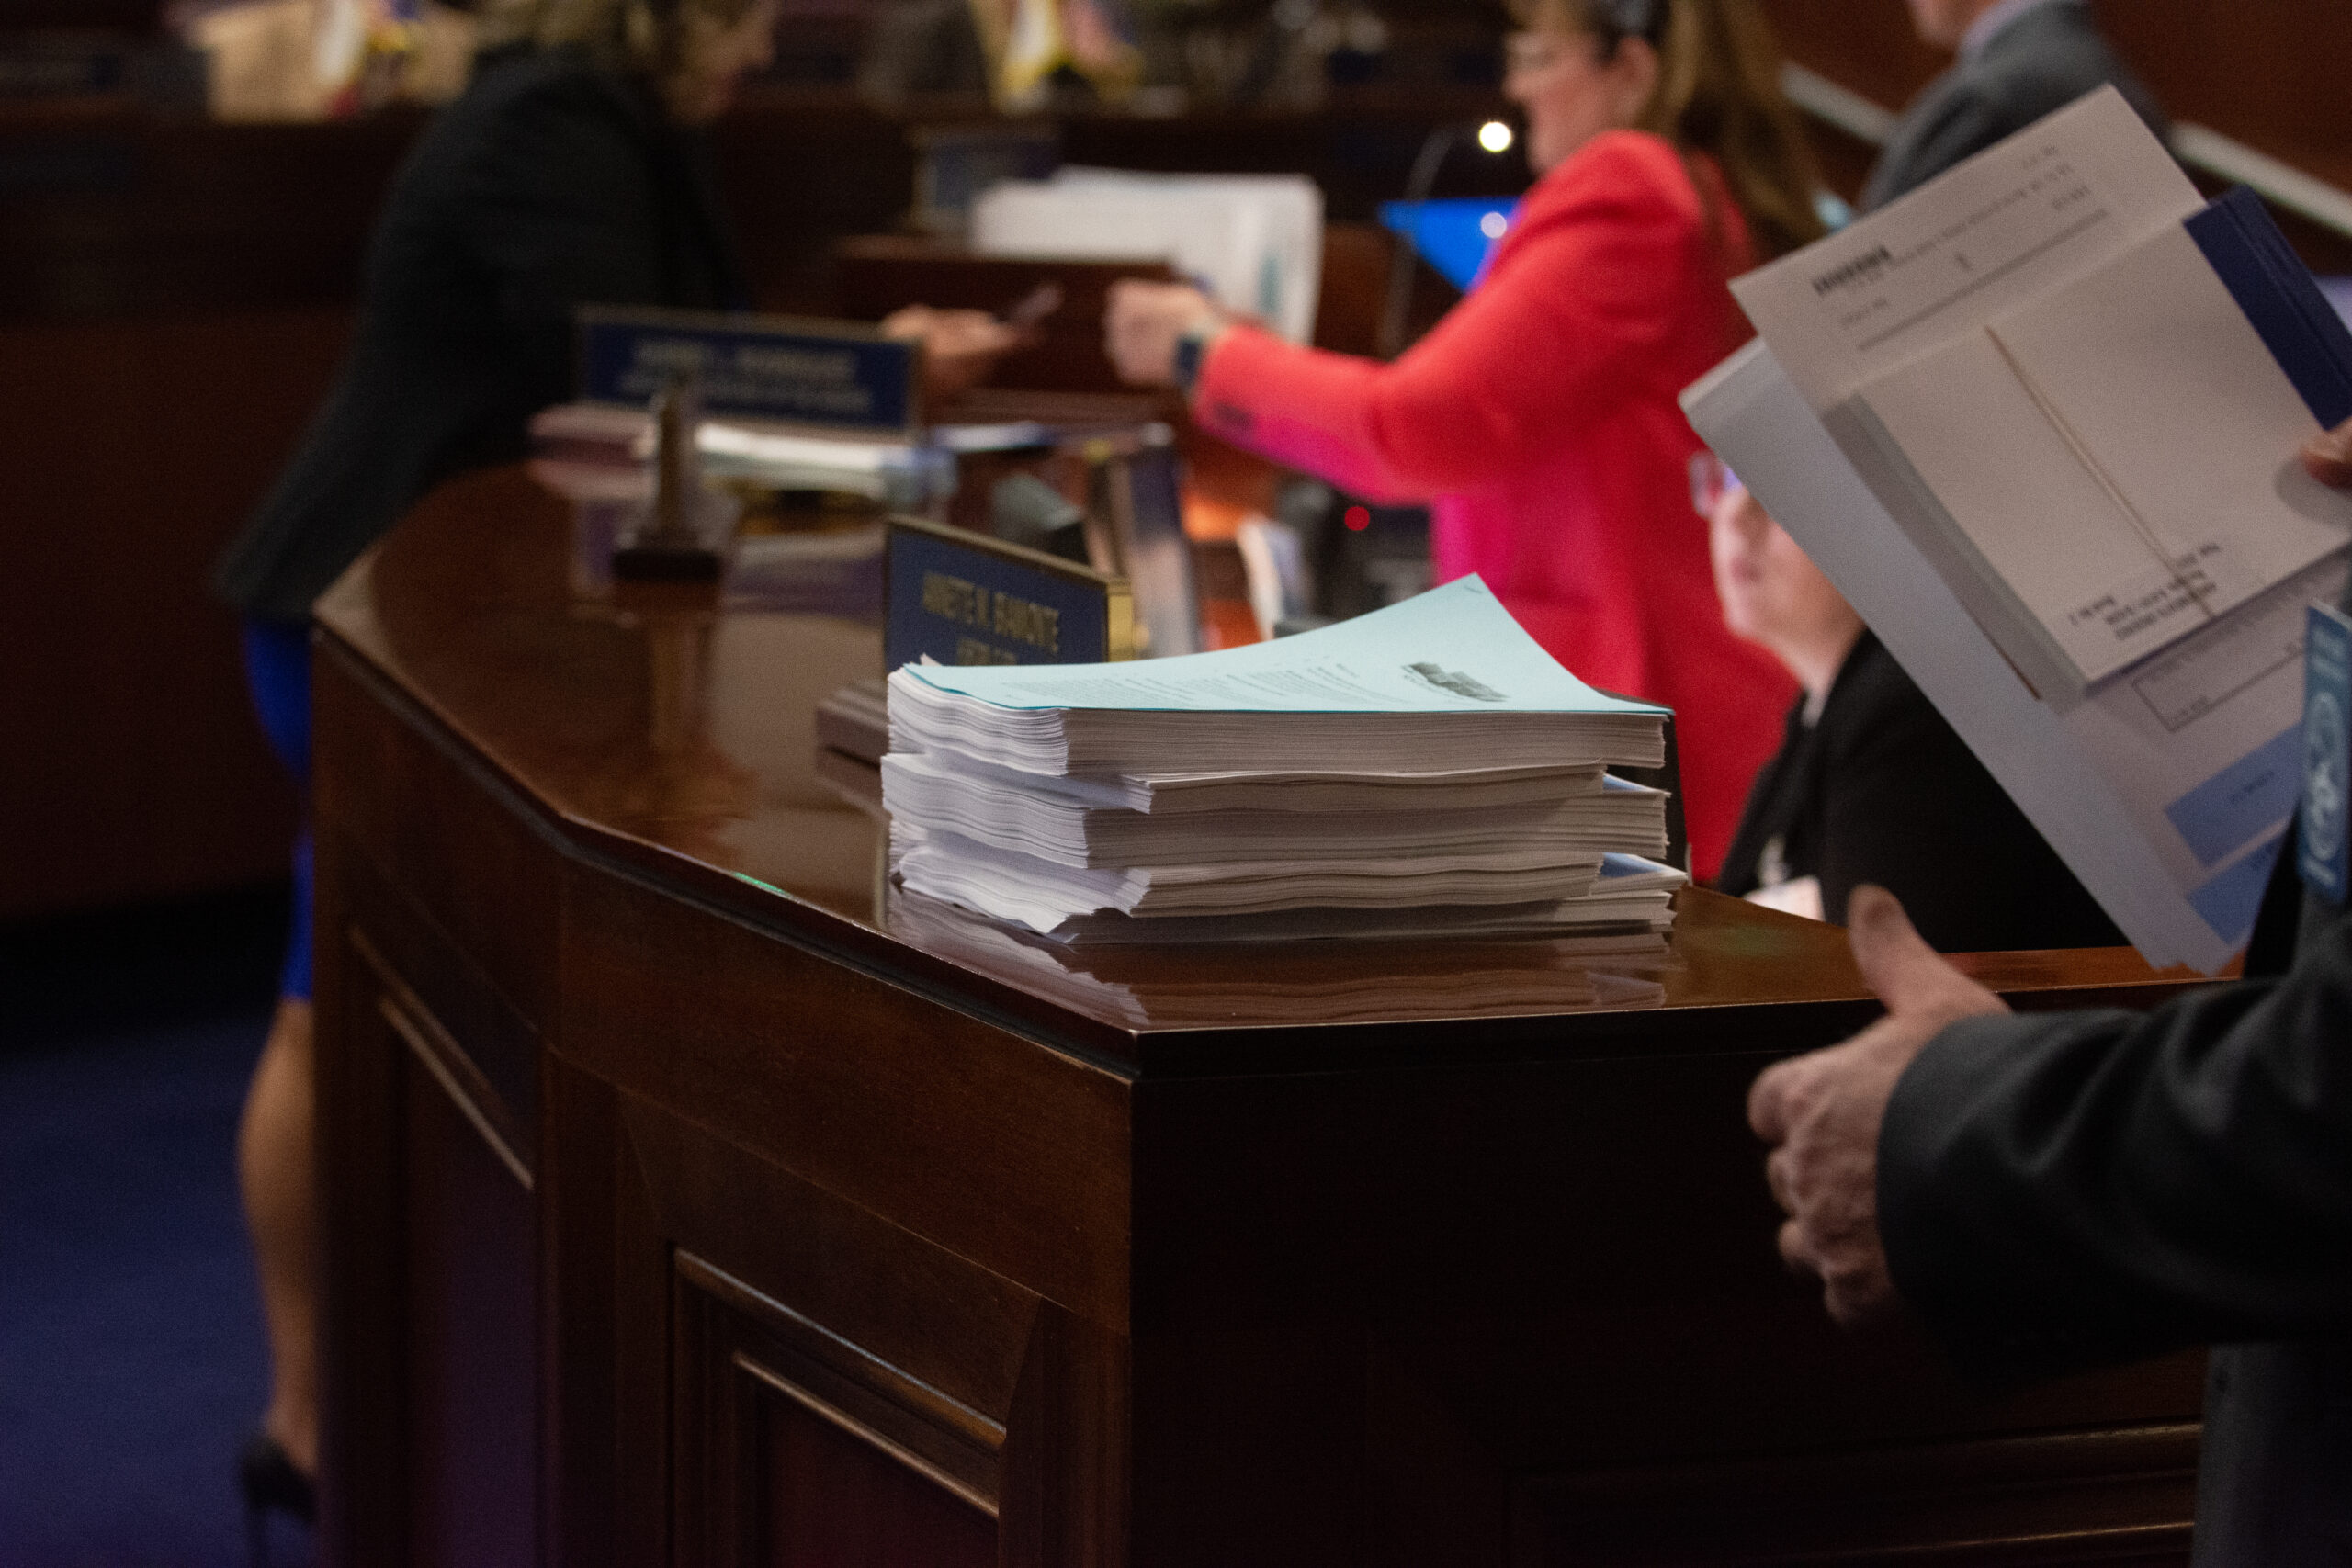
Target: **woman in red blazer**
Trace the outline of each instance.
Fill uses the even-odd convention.
[[[1695,871],[1711,877],[1733,834],[1753,773],[1775,751],[1793,686],[1776,660],[1725,631],[1711,578],[1706,529],[1691,510],[1688,463],[1701,448],[1676,396],[1748,335],[1725,284],[1736,273],[1819,234],[1811,162],[1777,86],[1778,53],[1750,0],[1534,0],[1510,42],[1506,94],[1524,108],[1535,183],[1473,291],[1418,344],[1391,365],[1296,346],[1220,311],[1203,295],[1177,285],[1121,284],[1105,322],[1110,354],[1125,376],[1140,383],[1186,382],[1197,420],[1226,438],[1371,499],[1431,502],[1433,570],[1439,581],[1476,571],[1541,644],[1583,680],[1675,709]]]

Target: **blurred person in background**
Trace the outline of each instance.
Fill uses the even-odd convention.
[[[940,94],[988,95],[1007,113],[1125,102],[1145,78],[1145,55],[1137,41],[1136,19],[1120,0],[892,0],[876,9],[858,77],[861,92],[886,106]]]
[[[335,384],[282,475],[217,567],[216,588],[245,617],[244,648],[254,697],[275,750],[308,784],[309,621],[312,601],[435,483],[461,470],[522,457],[529,415],[571,395],[575,309],[586,303],[720,310],[750,303],[720,209],[702,129],[729,107],[740,76],[770,62],[778,0],[495,0],[481,17],[481,51],[465,92],[433,119],[396,178],[372,238],[355,344]],[[319,1443],[317,1395],[318,1228],[313,1183],[310,846],[306,829],[295,854],[297,906],[277,1010],[254,1074],[240,1133],[241,1178],[259,1274],[273,1368],[269,1405],[241,1464],[248,1507],[311,1516]],[[978,312],[911,310],[894,321],[897,333],[924,339],[929,376],[944,387],[967,381],[1016,334]]]
[[[2114,84],[2160,138],[2169,134],[2166,119],[2145,86],[2123,65],[2102,37],[2087,0],[1907,0],[1916,30],[1924,42],[1959,55],[1956,63],[1922,91],[1901,115],[1864,188],[1865,210],[1885,203],[2103,85]]]
[[[1711,553],[1726,626],[1736,635],[1768,649],[1797,680],[1803,694],[1788,713],[1781,749],[1758,774],[1717,883],[1721,890],[1807,918],[1844,924],[1850,893],[1864,883],[1885,887],[1901,898],[1924,939],[1945,952],[2122,945],[2121,933],[1817,567],[1711,453],[1692,459],[1693,501],[1710,522]]]
[[[1779,53],[1752,0],[1520,0],[1504,91],[1526,111],[1528,158],[1540,175],[1493,252],[1486,277],[1420,342],[1390,365],[1292,345],[1181,286],[1121,283],[1105,322],[1110,356],[1130,381],[1182,386],[1205,430],[1375,501],[1431,502],[1435,580],[1477,572],[1530,634],[1579,678],[1675,709],[1689,832],[1697,873],[1711,877],[1729,843],[1751,776],[1773,750],[1792,682],[1772,657],[1725,630],[1711,581],[1704,525],[1690,510],[1687,463],[1699,447],[1676,395],[1749,335],[1726,288],[1729,277],[1820,235],[1814,164],[1778,87]]]

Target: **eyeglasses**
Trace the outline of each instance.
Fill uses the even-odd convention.
[[[1544,71],[1565,59],[1584,41],[1580,36],[1555,30],[1529,30],[1507,35],[1503,46],[1505,68],[1509,73],[1531,74]]]
[[[1691,502],[1695,511],[1701,517],[1712,519],[1714,511],[1730,493],[1744,488],[1736,474],[1713,452],[1703,449],[1692,456],[1688,464]]]

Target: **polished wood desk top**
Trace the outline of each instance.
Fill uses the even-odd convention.
[[[420,705],[569,847],[869,969],[1011,1019],[1049,1043],[1136,1077],[1411,1058],[1601,1053],[1658,1045],[1706,1050],[1711,1033],[1735,1032],[1747,1050],[1771,1041],[1785,1015],[1792,1043],[1821,1039],[1825,1006],[1857,1027],[1875,1011],[1838,931],[1698,889],[1682,895],[1671,958],[1659,965],[1577,960],[1550,942],[1354,943],[1066,952],[886,886],[884,828],[870,780],[816,745],[812,710],[829,692],[880,671],[878,605],[847,601],[833,614],[782,614],[658,594],[622,602],[578,599],[570,589],[570,507],[514,468],[454,480],[434,495],[320,604],[319,623],[396,697]],[[2195,976],[2154,974],[2129,949],[1969,956],[1970,969],[2023,1006],[2150,1002]],[[1462,1020],[1491,1022],[1465,1044]]]

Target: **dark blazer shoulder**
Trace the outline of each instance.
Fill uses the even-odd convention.
[[[437,114],[420,143],[412,169],[442,186],[490,173],[543,165],[551,148],[568,159],[628,152],[638,161],[665,135],[659,107],[646,86],[569,48],[487,56],[468,90]]]
[[[1980,53],[1953,66],[1921,93],[1901,117],[1864,191],[1865,209],[1883,205],[2105,84],[2112,83],[2159,136],[2168,133],[2168,125],[2154,96],[2109,47],[2084,0],[2051,0],[2018,17],[1986,42]]]
[[[1991,40],[1969,74],[1973,91],[1994,107],[1998,122],[2020,130],[2103,85],[2113,84],[2160,135],[2168,128],[2152,94],[2115,52],[2087,7],[2077,0],[2054,0],[2024,15]]]
[[[1857,760],[1874,754],[1901,752],[1924,737],[1941,741],[1949,729],[1931,704],[1874,635],[1865,630],[1841,668],[1817,721],[1829,765],[1850,767]]]

